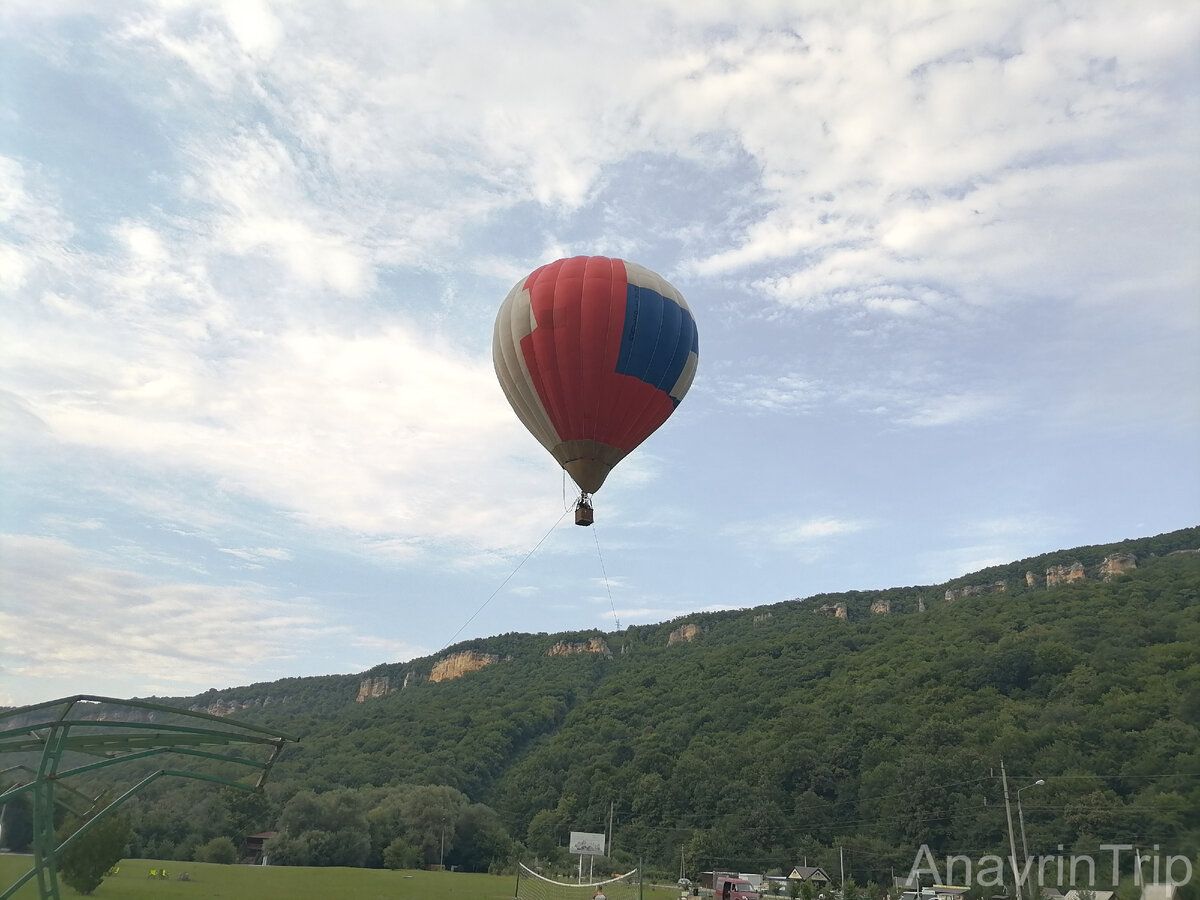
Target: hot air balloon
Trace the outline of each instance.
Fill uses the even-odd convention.
[[[581,256],[554,261],[535,270],[511,289],[499,310],[494,329],[493,360],[499,383],[520,420],[574,480],[581,492],[576,508],[576,524],[592,524],[591,496],[602,486],[611,469],[667,420],[683,398],[693,381],[699,355],[696,323],[682,295],[662,277],[640,265],[614,258]]]

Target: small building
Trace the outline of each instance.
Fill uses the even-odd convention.
[[[801,883],[811,883],[816,888],[824,888],[829,884],[830,879],[827,873],[820,867],[801,865],[793,867],[787,878],[793,881],[797,880]]]
[[[268,831],[245,837],[242,844],[239,861],[243,864],[258,865],[265,864],[266,855],[265,848],[268,841],[278,836],[278,831]]]
[[[936,884],[931,886],[919,889],[913,888],[903,891],[900,895],[900,900],[961,900],[970,889],[969,886],[941,885]]]

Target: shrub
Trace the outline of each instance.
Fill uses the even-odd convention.
[[[383,862],[386,867],[392,869],[414,869],[420,866],[420,853],[418,849],[410,845],[402,838],[395,838],[385,849],[383,855]]]
[[[231,839],[226,836],[219,836],[212,839],[195,850],[194,857],[196,861],[225,864],[234,864],[237,860],[237,849]]]

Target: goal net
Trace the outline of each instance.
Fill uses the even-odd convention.
[[[638,869],[610,879],[585,883],[561,882],[547,878],[531,870],[524,863],[519,863],[515,900],[591,900],[598,890],[609,900],[642,900],[641,875]]]

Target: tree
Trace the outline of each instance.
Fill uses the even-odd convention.
[[[33,838],[33,824],[32,805],[27,795],[19,795],[0,804],[0,846],[5,846],[13,852],[23,852],[27,850]],[[0,791],[7,786],[0,780]]]
[[[80,894],[91,895],[101,883],[106,873],[124,856],[131,833],[131,825],[127,816],[110,815],[98,821],[68,847],[59,858],[58,867],[62,880]],[[83,820],[73,817],[59,833],[60,843],[76,832],[91,820]]]
[[[234,864],[237,860],[237,849],[229,836],[217,836],[196,849],[195,854],[196,861],[224,864]]]
[[[465,871],[481,872],[488,871],[497,865],[502,867],[509,864],[515,853],[513,842],[501,824],[497,815],[490,807],[480,804],[474,804],[464,808],[461,812],[455,828],[456,841],[453,854],[447,853],[447,861]]]
[[[322,827],[325,822],[325,811],[319,798],[313,791],[299,791],[287,802],[280,815],[277,825],[278,831],[292,835],[298,835],[306,831]]]
[[[420,864],[420,851],[406,842],[403,838],[397,837],[386,847],[383,853],[383,864],[390,869],[417,869]]]
[[[364,865],[370,852],[370,838],[366,827],[334,830],[308,831],[301,836],[308,842],[310,857],[309,865],[320,866],[338,866],[359,867]]]
[[[319,795],[306,791],[296,794],[283,809],[279,821],[280,836],[269,843],[268,851],[272,862],[280,865],[363,866],[370,855],[371,841],[368,822],[363,807],[363,797],[351,790],[338,790]]]
[[[266,842],[265,852],[272,865],[293,866],[306,866],[310,864],[311,854],[306,838],[285,833],[281,833]]]
[[[526,843],[531,851],[540,857],[552,857],[557,851],[559,844],[558,837],[563,827],[560,815],[557,810],[547,809],[538,812],[532,818],[526,832]]]
[[[228,825],[230,835],[235,842],[239,842],[251,835],[267,830],[271,822],[271,814],[270,805],[262,792],[258,791],[251,792],[233,788],[226,788],[222,793],[229,814]]]
[[[424,862],[428,864],[441,863],[445,853],[451,852],[456,842],[456,826],[461,812],[469,803],[467,797],[453,787],[429,785],[415,787],[404,796],[400,807],[406,830],[404,837],[412,845],[420,848]]]

